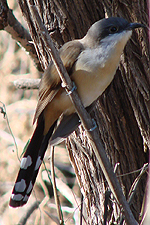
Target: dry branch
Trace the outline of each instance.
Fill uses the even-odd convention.
[[[64,225],[63,215],[62,212],[59,198],[57,189],[55,176],[54,165],[54,147],[51,147],[51,173],[53,188],[55,201],[57,210],[58,217],[59,219],[59,223],[60,225]]]
[[[21,89],[38,89],[40,84],[40,79],[26,79],[22,78],[22,79],[15,80],[13,83],[16,88]]]
[[[35,48],[32,41],[31,37],[29,33],[21,24],[16,18],[13,13],[13,11],[9,8],[6,0],[1,0],[0,3],[0,9],[1,7],[0,14],[0,30],[4,30],[9,33],[12,37],[12,38],[16,40],[18,44],[24,48],[29,54],[34,61],[39,71],[42,71],[41,66],[38,59]]]

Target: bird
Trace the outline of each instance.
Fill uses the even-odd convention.
[[[129,39],[131,38],[132,32],[135,28],[139,28],[145,26],[139,23],[131,23],[124,19],[119,17],[111,17],[102,19],[94,23],[89,29],[83,38],[70,41],[66,43],[60,48],[59,53],[61,59],[71,79],[74,83],[77,91],[85,108],[89,110],[91,106],[96,100],[105,90],[109,86],[113,79],[120,62],[120,57]],[[64,88],[62,87],[62,83],[53,61],[51,61],[48,67],[45,71],[42,77],[39,89],[39,97],[34,118],[34,124],[36,121],[36,127],[27,148],[21,161],[20,168],[12,193],[9,204],[12,207],[19,207],[26,204],[32,191],[40,166],[42,162],[49,143],[53,146],[60,142],[70,135],[79,125],[81,122],[75,110],[75,108]]]

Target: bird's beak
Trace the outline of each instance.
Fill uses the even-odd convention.
[[[141,27],[147,27],[143,24],[137,23],[130,23],[128,27],[127,26],[127,30],[131,30]]]

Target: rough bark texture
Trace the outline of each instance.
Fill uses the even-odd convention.
[[[116,172],[118,175],[131,172],[141,168],[148,160],[148,150],[144,153],[144,146],[150,147],[150,86],[149,55],[147,29],[138,29],[133,35],[131,40],[129,41],[122,57],[120,66],[112,83],[102,96],[99,99],[91,115],[97,122],[99,129],[99,135],[104,145],[106,151],[113,166],[117,163],[120,163]],[[132,22],[140,22],[148,26],[148,10],[146,2],[138,0],[132,1],[127,0],[121,1],[117,0],[113,1],[105,0],[71,0],[46,0],[42,1],[40,0],[34,1],[30,0],[31,4],[37,4],[42,19],[58,48],[65,42],[72,39],[83,37],[91,24],[105,16],[121,16]],[[109,194],[107,185],[88,140],[81,126],[77,131],[72,134],[67,144],[71,161],[76,173],[86,205],[87,221],[88,224],[102,224],[107,220],[109,225],[113,222],[119,224],[120,212],[120,208],[111,195],[111,201],[107,201]],[[19,0],[19,4],[28,23],[31,35],[35,43],[35,47],[41,63],[42,68],[45,69],[50,61],[49,55],[43,43],[36,32],[30,13],[30,9],[24,0]],[[138,221],[146,185],[146,174],[140,182],[132,201],[131,207],[135,217]],[[126,196],[128,195],[131,186],[138,173],[136,172],[126,176],[118,177]]]

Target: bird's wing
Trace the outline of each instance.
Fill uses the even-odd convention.
[[[72,113],[74,114],[66,115],[62,115],[61,117],[58,125],[56,125],[56,127],[52,136],[50,140],[50,144],[51,146],[56,145],[60,143],[65,139],[79,126],[81,122],[77,113]]]
[[[41,81],[39,91],[39,98],[34,119],[34,123],[39,116],[42,112],[49,102],[51,102],[61,87],[61,80],[58,73],[56,68],[52,60],[48,67],[44,73],[42,78]],[[60,56],[65,67],[69,75],[71,75],[75,63],[79,55],[84,48],[84,47],[79,41],[75,40],[76,41],[71,41],[63,45],[59,52]]]
[[[81,121],[77,113],[72,113],[74,114],[66,115],[61,115],[60,120],[59,118],[58,123],[55,127],[55,129],[50,139],[50,145],[56,145],[60,143],[74,131],[81,123]],[[91,113],[95,105],[95,102],[93,102],[90,106],[86,107],[86,110],[89,112],[87,113]]]

